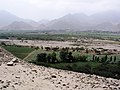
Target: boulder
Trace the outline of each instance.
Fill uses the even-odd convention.
[[[14,58],[10,61],[14,62],[18,62],[19,61],[15,58]]]
[[[7,66],[13,66],[14,63],[11,61],[7,63]]]
[[[55,78],[56,78],[56,75],[53,75],[50,77]]]

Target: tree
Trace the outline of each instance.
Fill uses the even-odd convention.
[[[95,56],[95,63],[97,60],[97,56]]]
[[[112,62],[112,55],[110,58],[110,62]]]
[[[101,63],[104,63],[105,62],[105,58],[103,56],[101,59]]]
[[[89,53],[89,51],[90,50],[86,49],[86,53]]]
[[[54,64],[57,59],[56,57],[56,53],[54,51],[51,55],[52,64],[53,62]]]
[[[95,61],[95,55],[93,55],[93,61]]]
[[[108,61],[107,60],[107,56],[106,54],[104,58],[103,56],[101,60],[102,64],[108,64],[110,62]]]
[[[116,62],[116,56],[114,56],[114,62]]]
[[[46,58],[48,63],[51,63],[52,56],[50,55],[52,54],[48,54]]]
[[[99,62],[99,57],[97,57],[97,62]]]
[[[60,53],[60,59],[64,62],[66,62],[68,51],[64,50],[61,50]]]
[[[37,55],[37,61],[40,62],[46,62],[46,55],[48,54],[44,53],[41,53]]]
[[[105,61],[107,61],[107,55],[105,55]]]
[[[73,62],[74,60],[73,59],[72,52],[69,52],[67,56],[67,62]]]

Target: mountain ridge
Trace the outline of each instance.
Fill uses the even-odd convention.
[[[3,20],[4,24],[1,24],[2,22],[0,22],[1,29],[11,30],[15,29],[16,31],[17,29],[22,30],[28,29],[29,30],[67,30],[65,29],[69,30],[80,31],[93,30],[110,31],[117,32],[115,31],[120,31],[120,12],[112,11],[102,12],[91,15],[89,15],[89,16],[83,13],[69,14],[66,15],[57,19],[51,20],[52,21],[46,20],[42,20],[37,22],[33,20],[27,19],[23,19],[11,14],[11,13],[2,11],[3,14],[3,12],[5,13],[5,15],[3,18]],[[0,11],[0,13],[0,19],[2,16]],[[8,21],[6,25],[5,24],[5,20],[6,21]],[[22,22],[23,24],[23,21],[25,25],[21,25]],[[4,18],[6,15],[7,18]],[[7,15],[6,14],[7,14],[9,15],[7,16]],[[11,18],[9,19],[9,17]],[[21,20],[21,24],[20,22]],[[20,23],[17,23],[18,22]]]

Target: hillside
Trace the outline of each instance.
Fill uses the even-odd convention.
[[[116,80],[116,79],[102,77],[94,75],[91,75],[82,73],[70,72],[72,71],[59,70],[51,68],[47,68],[42,66],[38,66],[31,64],[29,64],[23,61],[19,60],[20,61],[13,64],[15,65],[11,66],[7,66],[7,62],[11,61],[12,57],[13,58],[15,57],[3,49],[2,48],[0,54],[6,56],[4,57],[1,56],[0,63],[1,61],[0,68],[1,73],[0,76],[0,88],[3,90],[27,90],[25,89],[30,90],[115,90],[113,89],[118,90],[120,89],[120,80]]]
[[[6,11],[0,11],[0,28],[9,24],[10,24],[15,21],[21,21],[23,19],[18,17],[17,16]]]
[[[20,21],[16,21],[12,23],[7,26],[6,26],[1,29],[6,30],[33,30],[34,28],[34,27],[26,23],[21,21],[19,22]]]

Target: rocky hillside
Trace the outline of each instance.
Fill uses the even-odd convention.
[[[31,64],[28,63],[21,60],[17,60],[19,61],[13,63],[13,65],[9,66],[8,67],[8,62],[11,62],[12,58],[16,58],[15,57],[3,49],[0,48],[0,90],[120,90],[120,80],[116,80],[116,79],[102,77],[94,75],[91,75],[82,73],[70,72],[72,71],[59,70],[51,68],[47,68],[42,66],[38,66]]]

